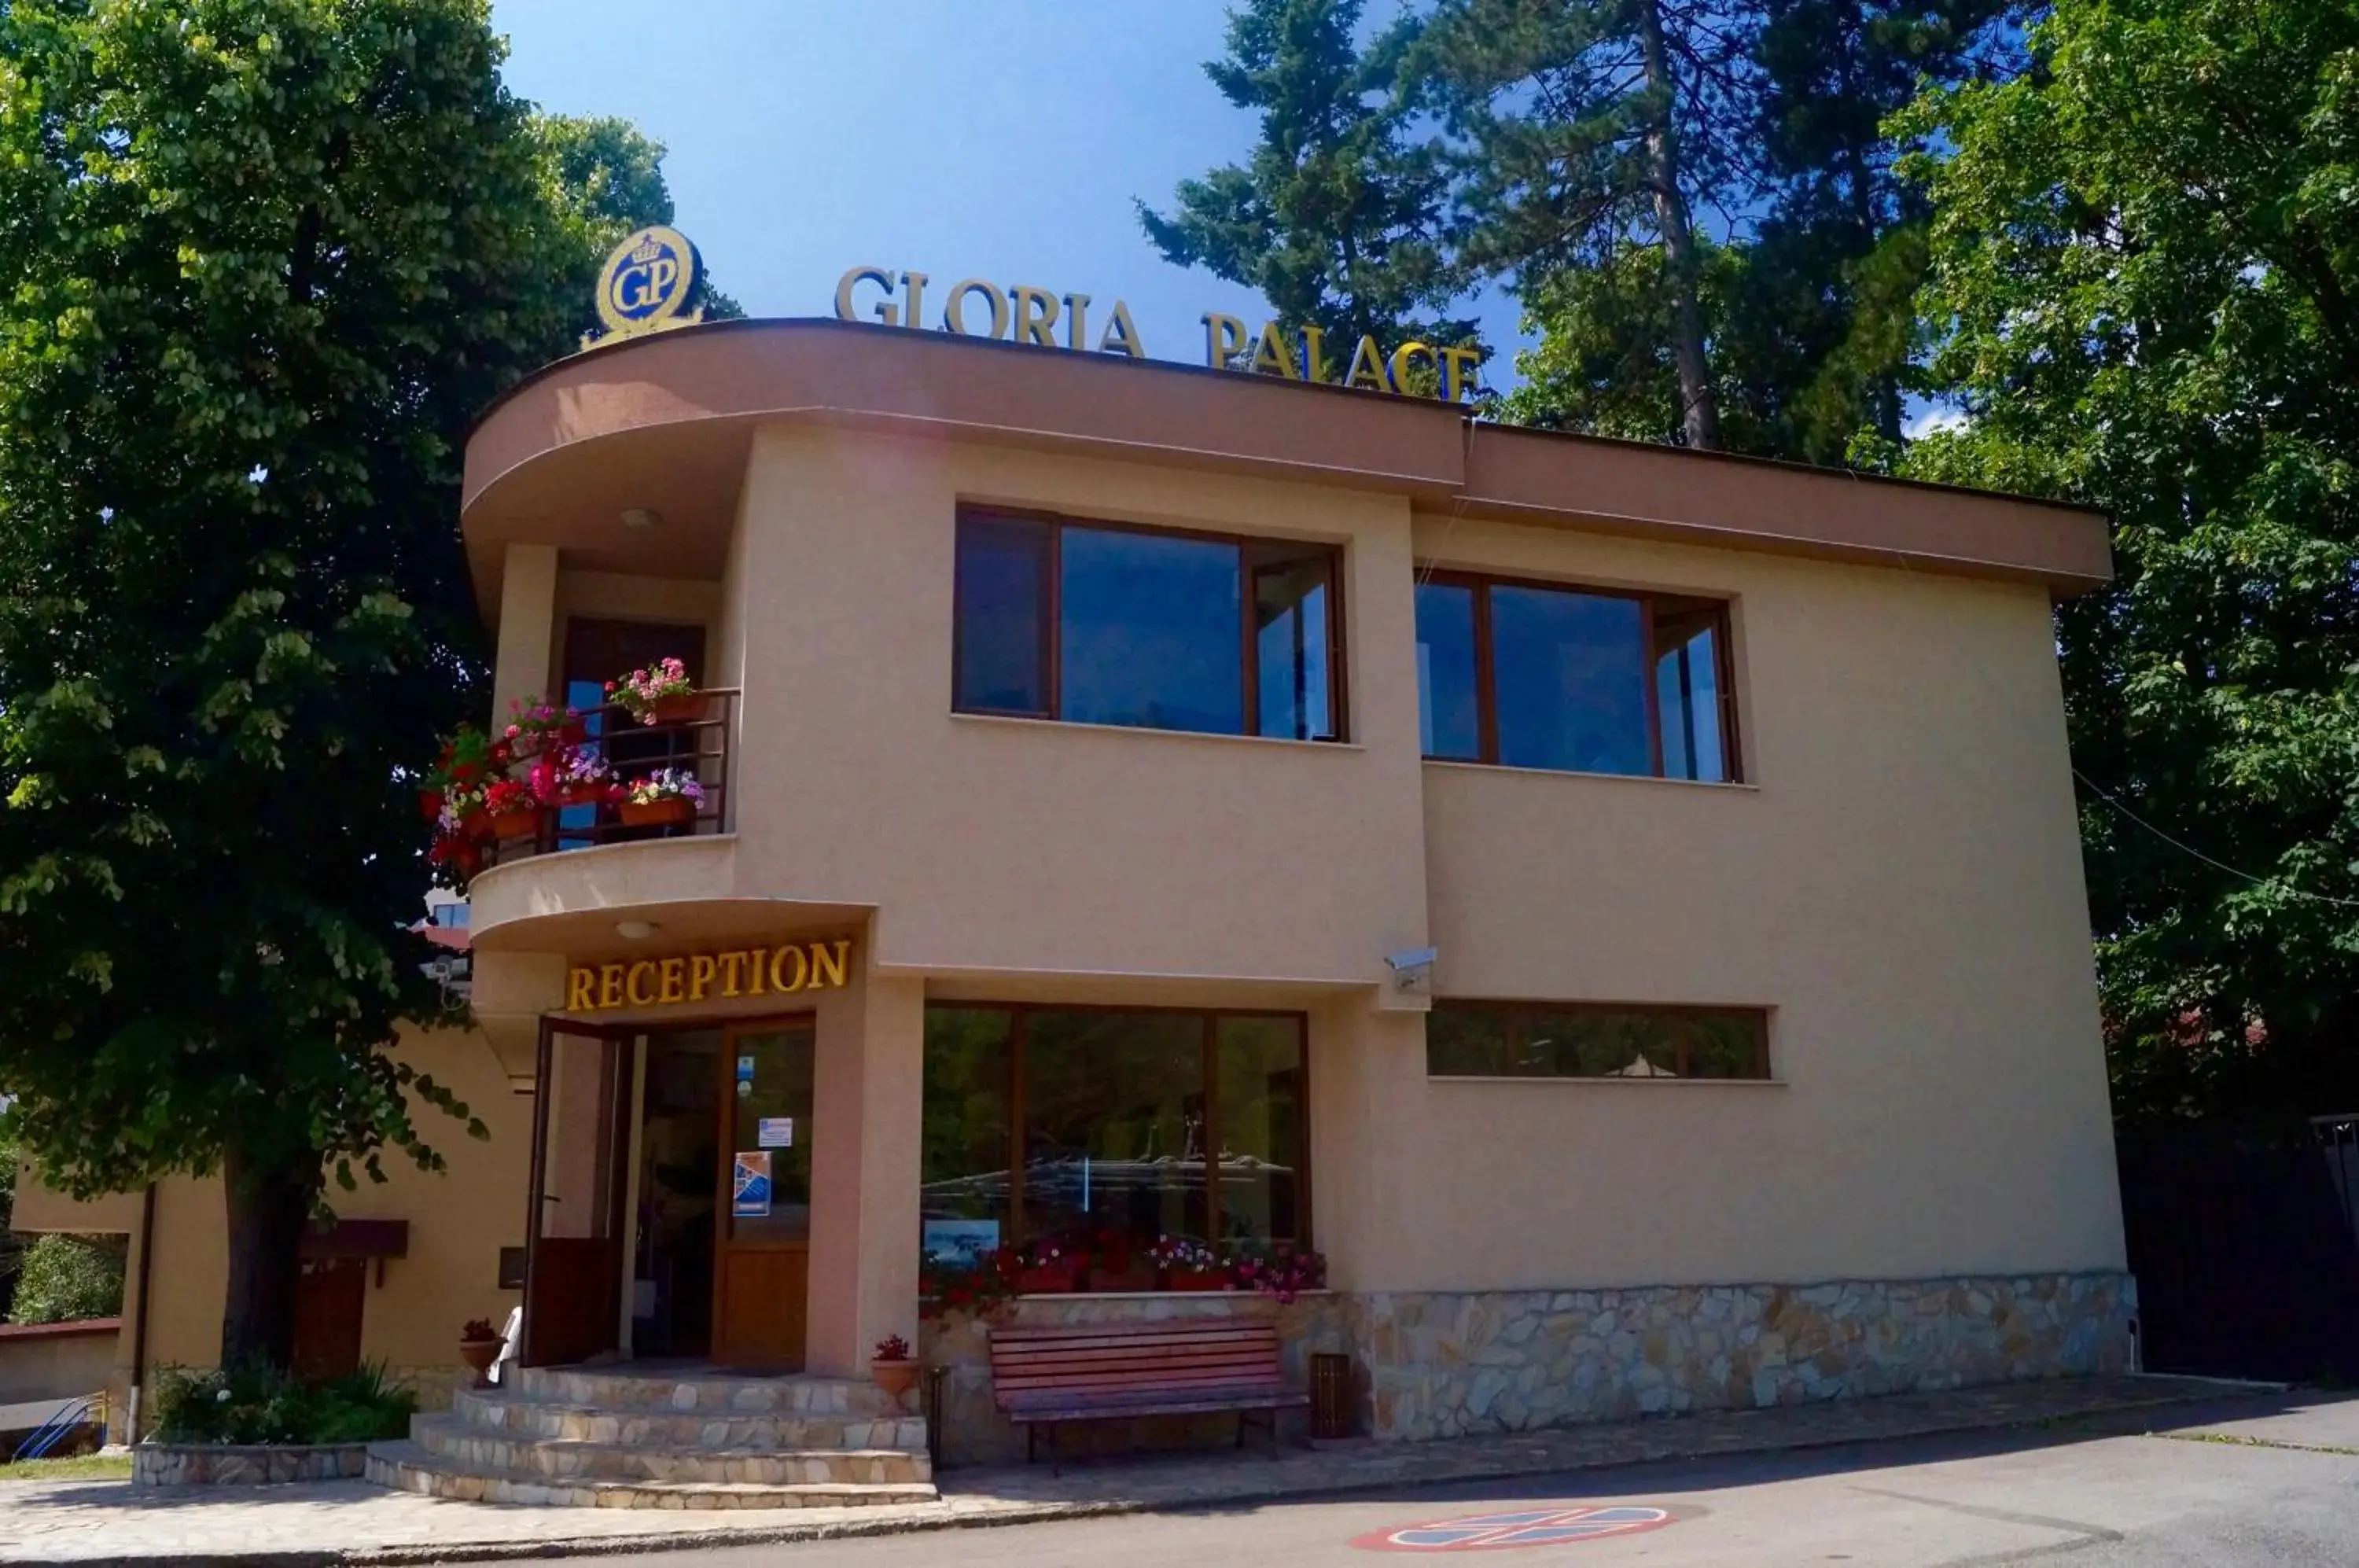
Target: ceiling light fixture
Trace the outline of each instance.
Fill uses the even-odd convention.
[[[651,507],[634,506],[622,509],[619,515],[625,527],[636,531],[645,531],[656,528],[662,521],[661,514]]]
[[[628,941],[645,941],[658,934],[661,928],[654,922],[634,920],[617,921],[614,928],[618,935]]]

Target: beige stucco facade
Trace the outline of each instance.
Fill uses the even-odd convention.
[[[2104,574],[2102,520],[2017,501],[1485,429],[1435,405],[869,329],[691,330],[565,362],[491,411],[471,451],[465,530],[486,613],[498,627],[495,706],[550,689],[572,615],[702,625],[712,682],[738,689],[722,833],[521,858],[483,873],[472,887],[476,1030],[408,1044],[486,1120],[488,1143],[443,1133],[451,1171],[332,1195],[340,1216],[408,1218],[411,1245],[369,1294],[364,1353],[407,1367],[448,1365],[462,1318],[502,1313],[497,1252],[524,1239],[537,1029],[565,1007],[567,965],[844,933],[854,942],[853,984],[818,996],[808,1353],[813,1371],[853,1372],[886,1333],[917,1337],[922,1050],[929,1000],[1043,1001],[1299,1010],[1308,1017],[1312,1232],[1340,1300],[1388,1324],[1405,1301],[1554,1292],[2119,1275],[2124,1249],[2050,604]],[[1340,745],[1212,736],[953,713],[953,531],[962,505],[1337,546],[1350,726]],[[1421,758],[1414,590],[1436,568],[1723,601],[1731,627],[1743,784],[1543,772]],[[1772,1074],[1765,1081],[1443,1079],[1427,1073],[1425,1009],[1453,998],[1766,1008]],[[175,1181],[159,1189],[149,1359],[202,1363],[216,1352],[222,1271],[218,1188]],[[1430,997],[1390,984],[1386,954],[1437,947]],[[744,1000],[599,1015],[607,1023],[760,1014]],[[87,1223],[35,1191],[18,1201],[28,1229]],[[615,522],[623,506],[661,513],[652,535]]]

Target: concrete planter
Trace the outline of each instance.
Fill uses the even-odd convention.
[[[365,1473],[366,1443],[302,1445],[240,1445],[158,1443],[150,1440],[133,1449],[135,1486],[244,1486],[359,1478]]]

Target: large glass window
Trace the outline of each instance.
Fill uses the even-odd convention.
[[[958,710],[1161,729],[1316,740],[1341,738],[1340,624],[1334,550],[1323,546],[1213,537],[973,513],[958,518],[954,705]]]
[[[922,1214],[927,1249],[940,1256],[1033,1240],[1101,1247],[1110,1235],[1141,1254],[1165,1236],[1235,1244],[1307,1243],[1307,1094],[1303,1022],[1300,1016],[941,1004],[927,1009],[922,1136]]]
[[[1436,1002],[1426,1021],[1429,1074],[1451,1077],[1766,1079],[1769,1076],[1767,1015],[1760,1010]]]
[[[1725,606],[1717,602],[1618,593],[1449,576],[1421,582],[1416,593],[1421,724],[1425,756],[1544,769],[1669,777],[1720,783],[1736,778],[1728,670]]]

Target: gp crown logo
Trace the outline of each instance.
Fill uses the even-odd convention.
[[[703,309],[687,310],[701,276],[701,260],[694,245],[681,234],[668,226],[655,225],[643,228],[622,240],[608,256],[599,276],[596,308],[606,331],[583,334],[582,348],[701,321]]]

